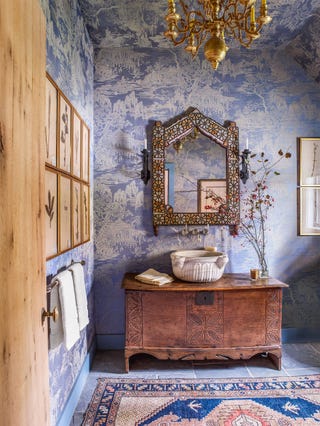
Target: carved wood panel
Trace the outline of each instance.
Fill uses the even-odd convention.
[[[186,342],[188,347],[220,347],[223,343],[223,292],[214,292],[214,303],[211,305],[196,305],[195,302],[196,293],[191,293],[187,295],[186,305],[187,313]]]
[[[279,344],[281,340],[281,312],[282,294],[281,290],[277,289],[266,290],[266,344],[269,345],[275,344]]]
[[[126,346],[135,346],[142,347],[143,338],[142,331],[143,333],[142,322],[142,293],[133,291],[127,291],[126,296]]]

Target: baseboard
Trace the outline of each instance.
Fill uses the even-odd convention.
[[[288,328],[282,329],[282,343],[297,343],[316,342],[320,342],[320,326],[319,329],[310,328]],[[124,334],[120,334],[104,335],[96,335],[96,342],[98,350],[105,350],[124,349],[125,338]]]
[[[117,334],[107,335],[109,334],[104,335],[100,334],[101,335],[96,335],[96,341],[97,349],[100,350],[124,349],[125,343],[125,338],[124,334]]]
[[[70,393],[61,415],[55,426],[63,426],[70,425],[75,410],[79,400],[81,394],[87,379],[96,349],[95,343],[93,343],[90,348],[83,363],[75,383]]]
[[[316,342],[320,342],[320,326],[318,329],[314,328],[288,328],[282,329],[282,343],[301,343]]]

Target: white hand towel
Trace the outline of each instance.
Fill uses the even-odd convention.
[[[62,322],[64,334],[64,344],[68,350],[73,346],[80,337],[80,333],[78,320],[78,316],[76,304],[72,273],[68,271],[64,271],[57,275],[56,279],[59,283],[59,291],[61,310]]]
[[[156,285],[160,286],[171,282],[174,281],[173,277],[165,273],[161,273],[151,268],[136,276],[135,275],[135,279],[147,284]]]
[[[59,313],[57,320],[55,321],[51,318],[49,322],[49,345],[50,349],[54,349],[60,345],[64,340],[64,335],[62,321],[61,310],[58,285],[54,285],[50,293],[50,299],[49,303],[50,311],[51,313],[56,307]]]
[[[88,310],[87,305],[87,299],[85,283],[84,272],[83,267],[81,263],[74,263],[69,269],[72,273],[73,278],[75,295],[78,315],[78,319],[80,331],[85,328],[85,327],[89,322]]]

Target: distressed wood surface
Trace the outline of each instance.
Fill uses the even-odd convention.
[[[0,301],[0,341],[1,351],[0,374],[1,391],[0,402],[1,424],[8,426],[23,425],[49,425],[49,401],[47,326],[41,324],[41,310],[46,304],[44,246],[44,150],[45,70],[45,21],[38,0],[11,0],[1,2],[0,13],[0,84],[2,93],[0,107],[0,246],[1,272]]]
[[[235,273],[224,274],[218,281],[202,283],[186,282],[176,279],[172,282],[161,286],[157,286],[143,283],[135,279],[135,273],[126,273],[123,280],[122,287],[126,289],[134,290],[155,291],[205,291],[209,290],[216,291],[222,290],[227,291],[237,289],[256,289],[256,290],[268,288],[286,288],[288,285],[274,278],[260,279],[254,281],[250,279],[249,274]]]
[[[189,284],[179,281],[160,287],[143,284],[135,280],[133,274],[126,274],[123,281],[123,286],[126,290],[126,327],[125,370],[129,372],[129,360],[132,355],[139,353],[147,353],[160,359],[189,360],[211,360],[248,359],[259,353],[268,353],[276,368],[281,369],[281,337],[282,289],[288,285],[274,279],[264,280],[259,284],[250,285],[250,280],[241,274],[229,274],[222,283]]]

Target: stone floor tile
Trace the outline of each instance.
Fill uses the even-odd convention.
[[[291,369],[302,368],[306,367],[310,368],[314,367],[315,368],[320,367],[319,346],[309,343],[305,344],[287,344],[283,346],[283,350],[282,365],[287,369]]]

